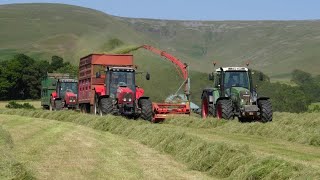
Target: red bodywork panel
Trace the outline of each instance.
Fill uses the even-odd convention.
[[[136,87],[136,99],[140,99],[144,94],[144,89],[139,87]]]
[[[95,91],[95,93],[99,95],[99,96],[103,96],[106,95],[106,89],[104,85],[94,85],[93,87]]]
[[[51,96],[53,100],[56,98],[57,98],[57,92],[55,91],[53,92],[52,92]]]
[[[77,100],[75,99],[77,99],[77,95],[71,92],[66,92],[65,96],[65,100],[64,98],[66,104],[64,105],[73,105],[77,104]]]
[[[118,99],[118,103],[121,104],[125,103],[126,104],[132,104],[134,101],[134,94],[132,90],[130,88],[126,87],[119,87],[117,90],[117,96],[116,96]],[[132,99],[130,100],[132,101],[123,101],[123,100],[125,97],[126,96]]]

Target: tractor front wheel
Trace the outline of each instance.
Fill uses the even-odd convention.
[[[99,113],[101,116],[104,115],[111,114],[113,111],[113,103],[111,98],[102,98],[101,100],[100,98],[99,105]]]
[[[230,100],[222,99],[224,100],[220,100],[217,102],[216,109],[216,115],[218,119],[224,119],[228,120],[232,118],[233,118],[233,108],[232,101]]]
[[[258,100],[258,104],[260,111],[260,118],[263,123],[270,122],[271,122],[273,118],[273,114],[271,102],[268,100],[260,100],[259,102]]]
[[[141,110],[141,118],[148,121],[152,121],[153,117],[152,102],[148,99],[141,99],[139,102]]]
[[[62,100],[55,100],[54,103],[54,110],[57,111],[62,110],[63,109],[63,105]]]

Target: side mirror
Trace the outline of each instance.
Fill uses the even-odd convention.
[[[260,81],[264,81],[264,77],[262,73],[259,74],[259,79]]]
[[[209,80],[214,81],[214,77],[213,73],[210,73],[209,76]]]
[[[101,77],[101,73],[100,72],[96,72],[96,78],[100,78]]]
[[[150,80],[150,75],[147,71],[146,78],[146,80]]]

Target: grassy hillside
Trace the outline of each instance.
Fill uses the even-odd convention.
[[[245,61],[250,60],[253,67],[266,73],[276,79],[288,79],[291,71],[297,68],[308,71],[314,74],[318,74],[320,52],[318,52],[320,32],[320,21],[220,21],[216,22],[202,21],[174,21],[118,18],[90,9],[73,6],[57,4],[18,4],[16,5],[0,5],[0,24],[2,28],[0,34],[2,38],[0,44],[0,59],[6,58],[15,53],[22,52],[41,58],[48,59],[53,54],[62,56],[66,59],[77,64],[80,57],[89,53],[103,51],[104,43],[111,38],[118,38],[129,44],[139,44],[148,43],[175,54],[191,65],[191,69],[202,72],[208,72],[212,70],[211,61],[219,61],[219,66],[243,66]]]
[[[218,61],[218,66],[243,66],[247,60],[251,61],[252,67],[265,72],[272,77],[277,79],[286,78],[293,69],[300,69],[312,72],[314,74],[319,74],[318,70],[320,53],[317,49],[320,45],[319,41],[320,35],[320,21],[218,21],[214,22],[204,21],[171,21],[159,20],[137,19],[129,19],[123,18],[122,20],[131,24],[131,27],[138,31],[149,35],[149,37],[156,41],[160,46],[178,54],[191,63],[192,67],[200,71],[210,71],[212,61]]]
[[[48,59],[54,54],[61,56],[68,60],[77,64],[80,57],[93,52],[97,52],[101,51],[105,42],[109,39],[115,37],[120,37],[128,43],[141,43],[146,42],[146,37],[142,34],[135,31],[127,26],[126,23],[121,22],[106,14],[90,9],[66,5],[56,4],[17,4],[13,5],[0,5],[0,25],[2,28],[0,35],[1,39],[0,44],[0,59],[14,53],[21,52],[38,57]]]
[[[209,119],[206,121],[201,121],[197,118],[178,118],[166,121],[165,124],[153,124],[143,121],[131,121],[118,117],[109,116],[105,117],[100,117],[72,112],[27,111],[25,110],[1,110],[1,114],[13,114],[21,116],[14,116],[1,115],[6,128],[11,129],[13,135],[18,122],[28,122],[38,124],[35,128],[40,128],[39,123],[46,127],[51,127],[52,124],[57,124],[57,121],[48,121],[48,119],[61,121],[55,128],[72,126],[69,124],[65,124],[66,121],[119,135],[126,140],[128,139],[145,145],[162,153],[169,155],[177,161],[188,166],[191,169],[208,175],[214,178],[245,179],[318,179],[320,176],[320,169],[319,164],[320,160],[318,135],[317,130],[319,126],[311,126],[319,123],[318,113],[310,114],[305,118],[311,118],[311,122],[304,121],[300,123],[300,118],[306,115],[301,115],[281,113],[277,113],[273,122],[268,124],[256,123],[250,123],[241,124],[235,121],[218,121],[214,119]],[[43,147],[37,145],[36,142],[47,143],[49,142],[39,141],[36,136],[32,135],[37,141],[33,140],[34,144],[30,148]],[[126,156],[126,153],[120,153],[115,164],[122,163],[122,155]],[[44,135],[49,137],[53,133],[60,133],[60,131],[50,131],[46,130]],[[77,129],[65,130],[65,134],[71,134],[79,128],[78,126]],[[300,127],[297,136],[292,130],[297,128],[298,125]],[[47,151],[55,150],[55,144],[46,149]],[[38,162],[37,159],[30,158],[28,162]],[[123,171],[130,173],[127,175],[135,175],[134,171]],[[63,159],[73,158],[73,154],[70,154]],[[308,141],[313,135],[314,139],[312,144]],[[20,118],[22,116],[33,117],[31,118]],[[72,144],[68,147],[61,148],[74,148]],[[40,154],[45,153],[41,151],[34,151]],[[132,146],[128,141],[126,147]],[[115,149],[118,145],[110,146]],[[19,146],[25,148],[29,148],[29,146]],[[85,146],[80,143],[76,146]],[[55,169],[47,169],[47,171],[51,171]],[[65,139],[70,136],[64,135]],[[140,169],[141,165],[135,166]],[[83,142],[89,137],[87,135]],[[30,154],[35,156],[38,154]],[[119,142],[115,140],[112,142]]]

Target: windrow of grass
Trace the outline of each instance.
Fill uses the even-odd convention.
[[[27,171],[26,170],[22,164],[16,161],[12,152],[13,146],[13,142],[11,136],[9,132],[5,130],[0,126],[0,179],[34,179],[32,175]]]
[[[1,110],[0,113],[56,120],[60,121],[71,122],[93,128],[98,130],[107,131],[133,139],[148,146],[171,155],[177,160],[185,163],[192,169],[204,172],[215,177],[236,179],[259,179],[263,178],[272,179],[286,179],[290,178],[315,179],[320,178],[320,173],[318,169],[314,169],[303,165],[290,162],[270,156],[266,157],[257,157],[251,152],[248,146],[239,146],[218,142],[208,142],[195,136],[189,135],[177,127],[175,131],[160,124],[153,124],[143,121],[133,121],[118,117],[111,116],[101,117],[73,112],[68,111],[64,112],[54,112],[35,110],[30,111],[24,110]]]
[[[204,120],[199,120],[199,118],[193,117],[188,118],[180,117],[176,117],[165,121],[164,123],[172,125],[179,126],[194,128],[213,128],[216,130],[220,130],[224,132],[231,133],[236,133],[252,135],[256,135],[269,138],[273,138],[304,144],[320,147],[320,113],[303,113],[299,114],[291,113],[275,113],[274,115],[273,122],[267,123],[253,122],[255,123],[241,123],[236,119],[231,121],[219,120],[212,118]]]

